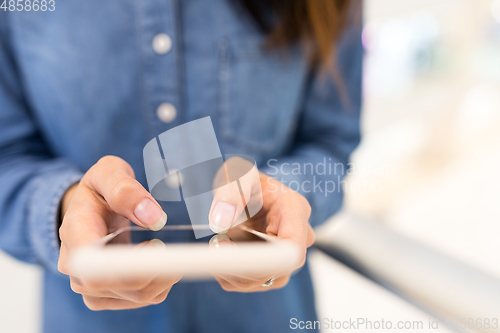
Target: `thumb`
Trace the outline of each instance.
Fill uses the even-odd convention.
[[[209,225],[213,232],[220,233],[226,231],[233,226],[241,214],[246,214],[244,211],[245,204],[244,203],[244,198],[240,193],[237,182],[234,181],[215,190],[214,197],[209,215]]]
[[[107,156],[100,159],[88,172],[82,180],[84,183],[104,198],[106,202],[113,211],[127,218],[139,226],[156,231],[162,228],[166,224],[167,216],[161,207],[146,189],[136,180],[132,169],[129,164],[119,157],[111,156]]]
[[[234,157],[227,160],[218,172],[214,180],[214,197],[209,215],[209,223],[211,230],[217,233],[223,232],[236,225],[247,220],[247,216],[245,208],[251,199],[254,189],[260,189],[258,173],[254,165],[243,159],[238,157]]]

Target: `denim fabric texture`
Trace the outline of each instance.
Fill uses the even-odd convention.
[[[44,267],[43,329],[45,333],[164,332],[289,332],[290,318],[316,320],[314,294],[307,265],[282,289],[263,293],[245,294],[224,292],[216,282],[182,283],[175,285],[165,303],[136,310],[94,312],[87,309],[80,296],[71,291],[68,278],[57,271],[58,254],[57,221],[59,203],[65,191],[104,155],[117,155],[131,164],[139,181],[146,186],[142,151],[145,144],[160,133],[191,120],[211,116],[222,154],[247,154],[255,158],[260,170],[289,183],[310,184],[333,179],[339,185],[337,176],[292,172],[294,163],[348,163],[349,155],[360,141],[361,80],[363,51],[360,26],[351,25],[338,42],[336,62],[350,101],[343,104],[339,91],[330,76],[310,69],[300,46],[292,46],[284,51],[270,51],[261,47],[265,38],[246,16],[228,0],[82,0],[56,1],[56,11],[0,12],[0,249],[20,260]],[[328,194],[298,188],[312,206],[311,225],[317,226],[338,210],[342,202],[342,192]],[[169,217],[168,224],[188,223],[185,202],[164,202],[163,206]],[[156,113],[161,103],[171,103],[177,112],[172,122],[163,122]],[[152,47],[154,38],[161,33],[168,35],[173,45],[166,53]]]

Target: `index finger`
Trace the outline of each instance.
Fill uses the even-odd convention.
[[[113,156],[105,156],[93,167],[89,171],[81,180],[100,195],[113,211],[127,218],[134,223],[142,227],[154,230],[159,230],[166,224],[167,216],[161,207],[147,190],[136,180],[132,169],[129,164],[120,158]]]

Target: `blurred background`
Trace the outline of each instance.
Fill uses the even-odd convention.
[[[490,276],[500,279],[500,43],[500,0],[366,0],[363,41],[366,51],[364,84],[363,141],[352,158],[353,168],[346,183],[345,209],[330,221],[327,227],[334,226],[339,220],[357,218],[368,219],[404,236],[417,241],[435,251],[464,263]],[[319,317],[343,320],[362,317],[370,320],[423,321],[424,329],[404,329],[410,331],[448,332],[443,324],[437,329],[428,329],[428,323],[431,315],[423,308],[374,282],[348,267],[316,250],[311,252],[309,261],[317,293]],[[0,252],[0,332],[36,333],[40,326],[40,269],[17,262]],[[367,331],[384,331],[379,328]]]

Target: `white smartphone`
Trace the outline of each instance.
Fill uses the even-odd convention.
[[[76,275],[86,278],[106,278],[141,277],[155,275],[174,275],[183,274],[183,279],[197,280],[206,279],[216,275],[253,276],[273,276],[285,272],[291,272],[299,263],[300,253],[297,245],[240,225],[229,230],[227,234],[221,234],[195,239],[193,228],[208,228],[208,225],[167,225],[162,230],[154,232],[134,226],[126,227],[108,235],[96,243],[80,248],[71,258],[71,266]]]

